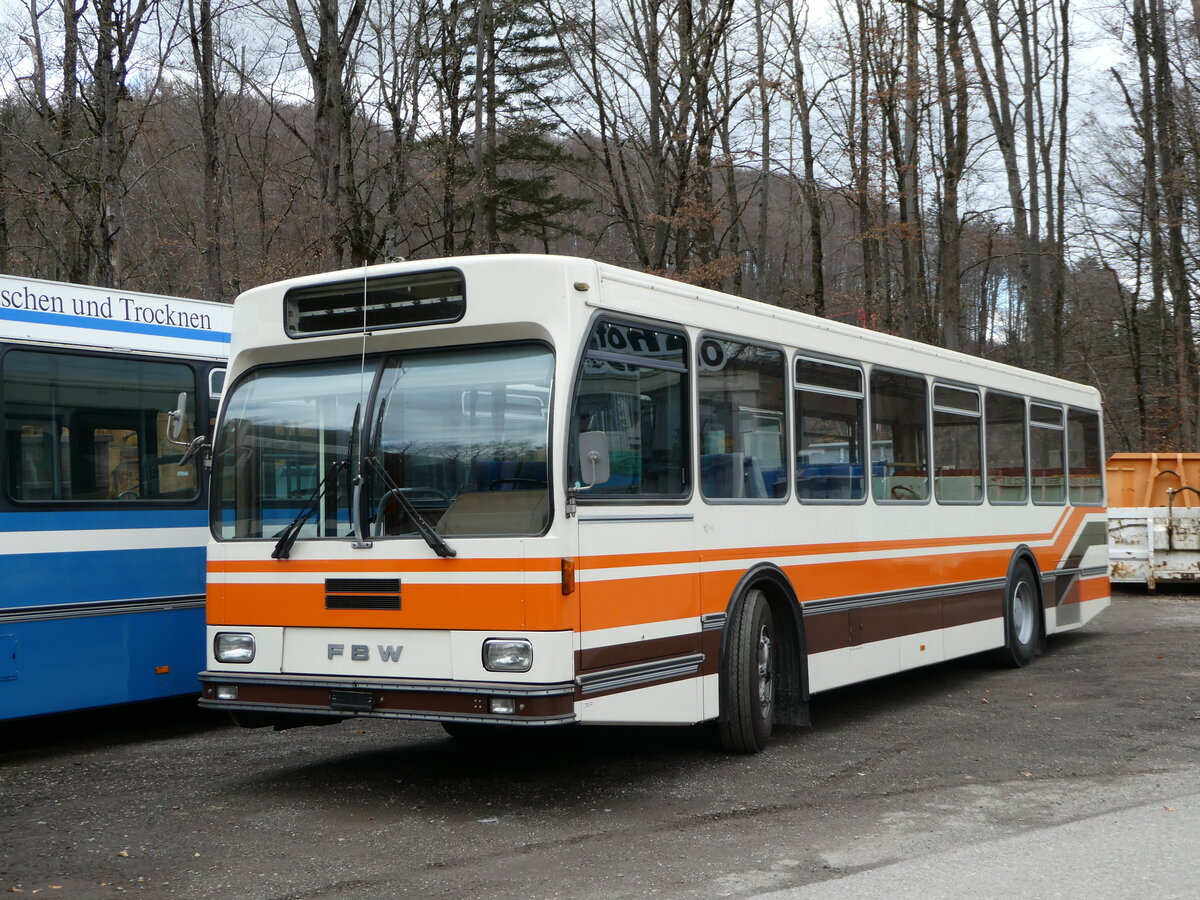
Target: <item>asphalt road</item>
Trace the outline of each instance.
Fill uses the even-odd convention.
[[[1053,639],[1048,653],[1025,670],[1004,670],[970,659],[814,697],[812,728],[778,731],[768,751],[756,757],[722,756],[698,729],[572,729],[483,744],[457,742],[432,725],[361,722],[283,732],[241,730],[181,703],[5,724],[0,735],[0,890],[67,898],[364,898],[861,897],[1200,897],[1200,595],[1119,595],[1111,608],[1083,630]]]

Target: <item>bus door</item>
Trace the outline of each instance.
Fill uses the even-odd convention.
[[[579,562],[577,569],[577,591],[580,607],[580,673],[583,689],[583,719],[594,721],[696,721],[702,701],[698,679],[704,660],[701,647],[698,557],[693,548],[693,516],[689,513],[643,507],[627,510],[583,508],[578,518]],[[639,690],[637,703],[629,691]]]
[[[579,668],[585,722],[693,721],[700,717],[702,668],[698,556],[695,550],[694,518],[684,505],[690,494],[688,428],[688,371],[685,336],[679,331],[601,320],[595,324],[582,365],[574,401],[570,454],[571,484],[578,502],[577,594],[580,606]],[[602,436],[603,467],[598,471],[591,460],[594,436]]]

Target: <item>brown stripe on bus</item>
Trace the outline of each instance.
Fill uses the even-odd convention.
[[[701,651],[701,632],[628,642],[583,650],[576,653],[576,671],[592,671],[683,655]]]

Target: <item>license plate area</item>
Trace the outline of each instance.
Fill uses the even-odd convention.
[[[374,707],[374,697],[372,692],[366,691],[336,690],[330,690],[330,709],[353,712],[370,712]]]

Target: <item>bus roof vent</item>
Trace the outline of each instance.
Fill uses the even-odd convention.
[[[455,270],[439,270],[419,273],[343,281],[291,289],[284,295],[286,333],[293,338],[363,331],[364,322],[368,331],[452,322],[461,319],[465,311],[465,286],[462,274]]]

